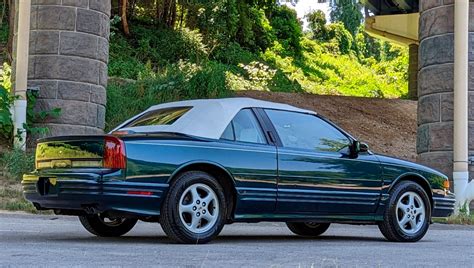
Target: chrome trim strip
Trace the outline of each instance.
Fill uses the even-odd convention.
[[[334,195],[332,194],[339,195],[367,195],[380,197],[380,193],[373,193],[363,192],[365,193],[358,192],[338,191],[330,191],[314,190],[294,189],[285,189],[280,188],[279,190],[278,188],[278,192],[295,192],[302,193],[317,194]]]
[[[276,154],[276,149],[273,151],[256,150],[250,149],[241,149],[237,148],[221,147],[204,146],[192,145],[188,145],[170,144],[166,143],[146,142],[142,142],[130,141],[126,143],[132,144],[147,145],[154,145],[159,146],[157,145],[176,147],[186,147],[199,148],[208,149],[229,150],[237,151],[254,152],[272,154]]]

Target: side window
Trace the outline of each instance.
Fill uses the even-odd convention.
[[[227,140],[235,141],[235,139],[234,130],[232,122],[227,126],[227,127],[222,135],[222,137],[220,138]]]
[[[300,113],[274,110],[265,110],[276,129],[284,147],[288,147],[314,150],[322,152],[338,152],[350,145],[349,139],[337,129],[330,124],[318,117],[313,115]]]
[[[266,140],[264,136],[263,132],[252,110],[248,109],[243,109],[236,115],[232,121],[227,127],[224,132],[221,138],[227,140],[244,142],[262,144],[266,144]]]

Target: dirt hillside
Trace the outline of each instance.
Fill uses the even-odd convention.
[[[417,116],[417,101],[393,99],[382,99],[315,95],[311,94],[277,93],[257,91],[242,91],[237,93],[238,96],[242,96],[284,103],[315,111],[331,120],[349,132],[354,136],[360,140],[368,143],[372,151],[414,161],[416,160],[416,138]]]

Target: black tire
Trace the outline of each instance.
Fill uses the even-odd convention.
[[[104,237],[118,237],[123,235],[129,232],[137,223],[137,219],[128,219],[124,218],[120,219],[114,219],[109,222],[107,222],[104,218],[99,215],[89,215],[85,216],[79,216],[79,220],[86,230],[93,234],[97,236]]]
[[[327,231],[330,226],[330,223],[324,223],[304,222],[288,222],[286,223],[289,229],[294,233],[301,236],[310,237],[317,237]]]
[[[378,223],[378,227],[387,240],[394,242],[416,242],[423,238],[428,230],[431,219],[431,204],[428,195],[420,185],[411,181],[404,181],[394,186],[390,194],[390,198],[387,204],[384,214],[383,221]],[[415,221],[419,221],[420,225],[418,230],[410,225],[410,228],[414,228],[413,233],[408,233],[401,228],[398,222],[401,213],[403,213],[403,218],[405,215],[410,216],[408,210],[405,214],[396,208],[399,201],[404,195],[409,193],[413,193],[417,194],[424,206],[424,219],[418,219],[418,216],[414,216]],[[410,211],[416,213],[416,206],[414,211],[413,207]]]
[[[179,175],[171,186],[162,206],[161,213],[161,217],[160,221],[162,228],[169,238],[179,243],[194,244],[202,244],[207,243],[214,239],[221,231],[225,223],[227,212],[227,203],[223,188],[214,177],[207,173],[199,171],[189,171]],[[189,187],[194,185],[204,185],[210,187],[216,196],[217,197],[218,209],[213,213],[217,212],[215,223],[208,225],[210,229],[201,233],[197,233],[190,230],[180,218],[185,216],[179,214],[179,203],[182,196]],[[202,219],[200,223],[201,226]]]

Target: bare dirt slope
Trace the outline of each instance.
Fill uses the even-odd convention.
[[[242,91],[237,93],[238,96],[242,96],[284,103],[315,111],[334,122],[349,132],[357,138],[368,143],[372,151],[414,161],[416,160],[416,138],[417,116],[417,102],[408,100],[363,98],[335,96],[325,96],[310,94],[280,93],[256,91]]]

